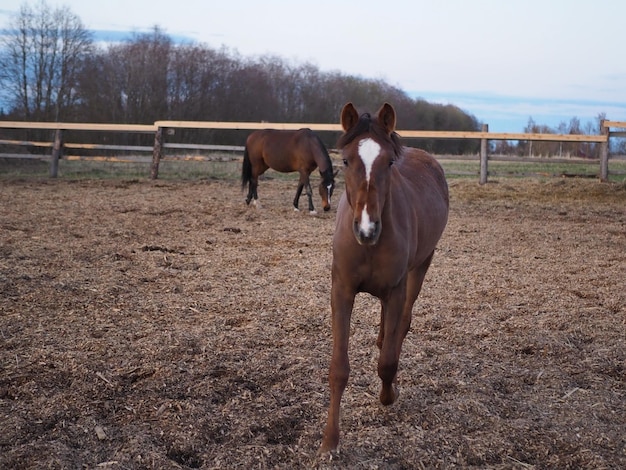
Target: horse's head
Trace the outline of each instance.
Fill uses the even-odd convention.
[[[331,165],[327,170],[321,172],[322,179],[319,185],[319,193],[322,200],[323,206],[324,211],[329,211],[331,207],[331,200],[335,185],[334,177],[336,176],[336,172],[334,173]]]
[[[347,201],[353,210],[353,232],[358,243],[364,245],[374,245],[378,242],[382,229],[381,215],[384,208],[389,187],[393,163],[400,154],[401,148],[399,137],[395,132],[396,116],[393,107],[386,102],[373,118],[367,113],[359,115],[352,103],[348,103],[343,108],[341,114],[341,122],[344,132],[337,144],[342,153]]]

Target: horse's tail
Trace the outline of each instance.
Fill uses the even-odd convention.
[[[246,188],[244,187],[251,181],[252,177],[252,167],[249,155],[248,147],[247,143],[244,149],[241,178],[242,190]]]

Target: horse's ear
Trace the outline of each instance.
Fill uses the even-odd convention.
[[[393,106],[388,103],[384,103],[378,111],[377,115],[379,123],[387,130],[388,134],[390,134],[395,131],[396,123],[396,114]]]
[[[341,119],[340,117],[341,124],[345,132],[351,129],[358,121],[358,113],[356,109],[350,101],[349,103],[345,104],[341,112]]]

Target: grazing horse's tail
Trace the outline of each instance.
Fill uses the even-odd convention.
[[[251,181],[252,177],[252,167],[251,162],[249,156],[248,147],[246,144],[244,151],[244,155],[243,160],[241,177],[242,189],[243,190],[247,184]]]

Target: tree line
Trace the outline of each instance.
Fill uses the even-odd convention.
[[[10,27],[4,29],[0,44],[0,83],[6,108],[0,109],[0,119],[6,120],[149,124],[157,120],[288,122],[332,123],[337,121],[341,107],[350,100],[362,109],[376,110],[382,101],[393,103],[403,129],[468,131],[480,130],[482,124],[472,115],[455,106],[430,103],[420,98],[414,99],[398,88],[378,79],[370,79],[338,72],[323,72],[310,63],[294,63],[275,56],[245,57],[225,47],[215,48],[199,43],[177,44],[158,27],[146,34],[135,34],[127,42],[98,45],[79,17],[66,7],[52,8],[42,0],[34,6],[23,4]],[[223,144],[241,145],[246,133],[226,130],[178,131],[177,141],[198,143],[204,139]],[[421,140],[419,145],[434,153],[449,154],[477,153],[479,143],[471,140]],[[147,136],[124,136],[126,142],[136,144]],[[521,153],[527,150],[519,145],[505,150]],[[330,136],[322,136],[328,145],[335,145]]]

